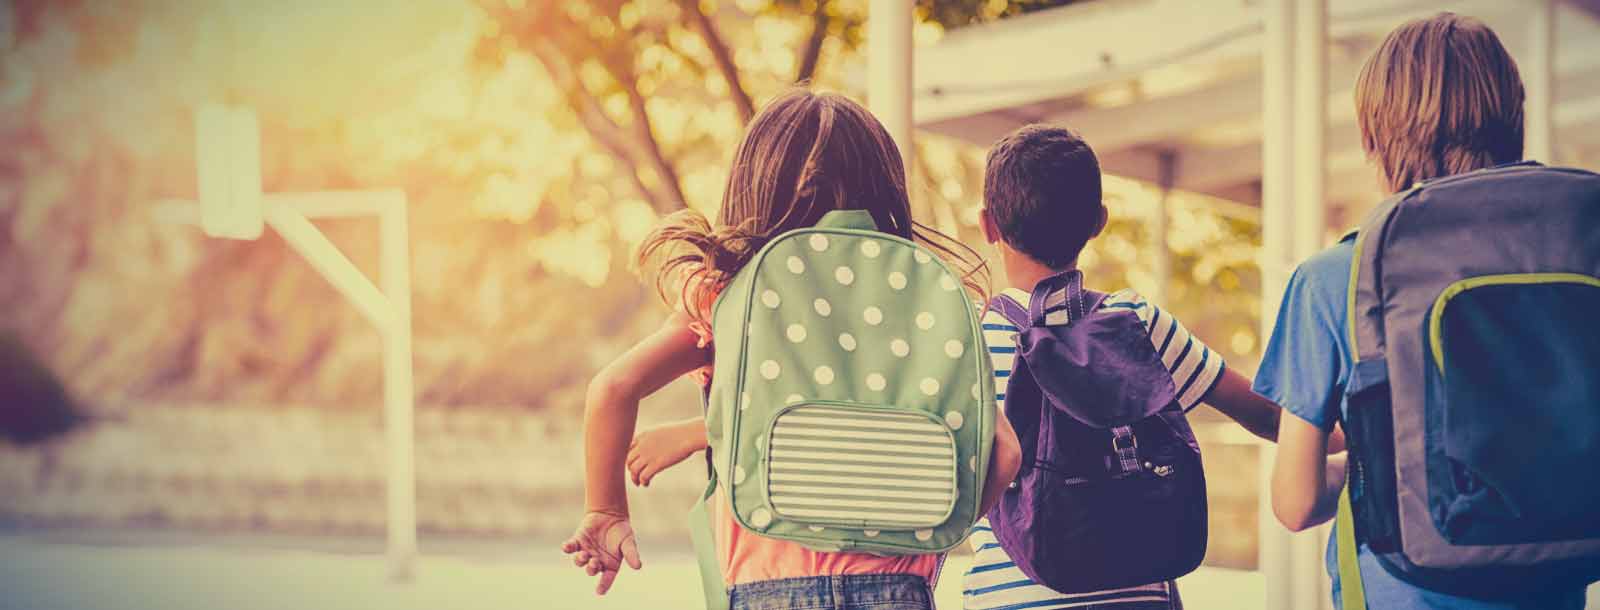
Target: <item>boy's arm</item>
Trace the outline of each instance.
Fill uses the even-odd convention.
[[[1348,294],[1349,256],[1348,245],[1340,245],[1301,264],[1288,281],[1271,335],[1267,340],[1254,382],[1254,391],[1283,406],[1286,415],[1281,418],[1271,486],[1273,512],[1282,524],[1293,530],[1302,530],[1329,520],[1336,511],[1338,494],[1344,483],[1345,456],[1327,454],[1345,444],[1339,427],[1341,397],[1348,376],[1346,354],[1341,339],[1345,332],[1346,313],[1341,306]]]
[[[1327,456],[1328,433],[1298,417],[1283,417],[1280,425],[1278,449],[1271,480],[1271,498],[1274,514],[1283,525],[1293,531],[1301,531],[1332,519],[1337,508],[1337,498],[1345,482],[1345,455]]]
[[[1224,372],[1216,387],[1204,397],[1204,402],[1230,418],[1253,434],[1267,441],[1278,441],[1282,407],[1251,390],[1251,382],[1230,369]],[[1328,435],[1325,451],[1329,455],[1342,453],[1346,450],[1345,439],[1341,427],[1336,424]]]
[[[704,416],[698,416],[683,421],[662,425],[640,433],[634,439],[628,450],[627,468],[635,485],[647,487],[656,474],[679,463],[708,446]]]
[[[1278,441],[1281,408],[1276,404],[1252,391],[1250,381],[1232,369],[1225,369],[1214,388],[1202,400],[1215,408],[1253,434],[1268,441]]]
[[[634,431],[639,401],[678,377],[710,362],[710,350],[698,346],[696,334],[688,327],[689,317],[678,312],[658,330],[599,372],[590,383],[586,397],[584,432],[586,513],[576,532],[563,546],[563,552],[575,554],[574,563],[585,568],[590,575],[601,575],[596,592],[603,595],[610,587],[624,561],[636,570],[641,566],[628,517],[628,509],[623,477],[625,455]]]

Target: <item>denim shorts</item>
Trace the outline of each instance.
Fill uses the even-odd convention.
[[[934,610],[931,588],[927,580],[919,576],[907,574],[861,574],[849,575],[806,577],[753,582],[736,585],[730,589],[730,610]]]

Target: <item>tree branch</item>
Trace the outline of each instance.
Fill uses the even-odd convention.
[[[596,57],[626,92],[633,117],[633,131],[626,130],[606,113],[595,93],[584,84],[572,67],[576,63],[552,37],[540,31],[561,32],[582,31],[574,23],[554,23],[561,13],[554,11],[540,11],[540,16],[553,21],[542,23],[538,17],[527,18],[528,12],[513,13],[500,3],[491,0],[480,3],[522,47],[531,52],[564,93],[569,105],[593,140],[628,167],[627,175],[638,194],[654,209],[663,214],[687,207],[675,167],[663,155],[649,122],[649,116],[632,74],[608,61],[603,46],[591,40],[567,40],[565,46],[580,46]],[[647,165],[660,179],[662,189],[653,188],[644,181],[640,171]]]
[[[646,184],[641,178],[639,156],[634,144],[629,141],[629,134],[604,112],[597,98],[577,77],[563,53],[547,40],[537,37],[526,45],[566,94],[569,104],[593,140],[626,164],[628,168],[627,174],[638,193],[658,212],[667,213],[682,207],[683,198],[680,191],[675,197],[664,197]]]
[[[692,22],[707,44],[717,67],[727,84],[730,96],[740,116],[740,125],[746,124],[754,117],[755,111],[751,98],[741,83],[738,69],[733,60],[732,53],[711,18],[700,10],[697,0],[679,0],[679,4]]]
[[[624,85],[634,117],[634,127],[638,138],[642,142],[646,159],[651,165],[666,188],[668,195],[677,208],[687,208],[687,202],[675,167],[663,154],[653,129],[649,113],[645,101],[636,84],[631,81]]]
[[[802,49],[801,58],[794,82],[798,84],[808,83],[814,77],[820,58],[821,49],[826,38],[831,21],[827,12],[828,0],[816,0],[816,6],[813,15],[813,23],[811,33]]]

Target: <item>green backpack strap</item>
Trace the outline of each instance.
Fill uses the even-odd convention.
[[[1359,567],[1359,549],[1356,541],[1354,517],[1350,490],[1352,482],[1347,473],[1346,482],[1340,493],[1335,524],[1337,563],[1341,592],[1341,610],[1367,610],[1362,577]],[[1352,354],[1359,354],[1356,348],[1355,303],[1355,291],[1357,287],[1362,237],[1359,230],[1351,230],[1341,238],[1340,242],[1353,241],[1355,250],[1353,263],[1348,285],[1348,310],[1346,314]],[[1350,434],[1347,427],[1345,433]]]
[[[723,580],[720,563],[717,557],[712,516],[710,505],[717,487],[717,480],[713,471],[705,491],[689,512],[690,532],[697,559],[706,600],[706,610],[728,610],[730,603],[727,590]]]
[[[877,230],[877,225],[870,212],[866,210],[852,209],[850,210],[835,210],[825,213],[815,226],[819,228],[832,228],[870,230]]]
[[[1336,545],[1338,569],[1340,578],[1342,610],[1367,610],[1362,577],[1359,567],[1358,549],[1355,537],[1355,527],[1348,480],[1340,494],[1336,519]]]

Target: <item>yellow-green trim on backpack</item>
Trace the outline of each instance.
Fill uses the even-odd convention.
[[[1364,593],[1364,584],[1360,570],[1350,489],[1352,483],[1348,478],[1340,493],[1335,527],[1337,562],[1341,588],[1341,610],[1367,610]],[[1357,333],[1356,297],[1365,232],[1357,232],[1353,250],[1353,260],[1347,288],[1347,309],[1346,313],[1352,359],[1356,362],[1360,361]]]
[[[1340,494],[1335,528],[1336,532],[1337,562],[1341,588],[1341,610],[1367,610],[1364,592],[1364,587],[1360,570],[1355,534],[1355,529],[1349,480]]]
[[[1450,300],[1471,289],[1487,286],[1504,285],[1561,284],[1574,284],[1587,285],[1600,288],[1600,278],[1574,273],[1550,272],[1552,273],[1529,273],[1503,274],[1480,276],[1460,280],[1449,285],[1436,298],[1429,316],[1429,329],[1430,347],[1434,360],[1442,378],[1444,362],[1442,327],[1443,311]]]

